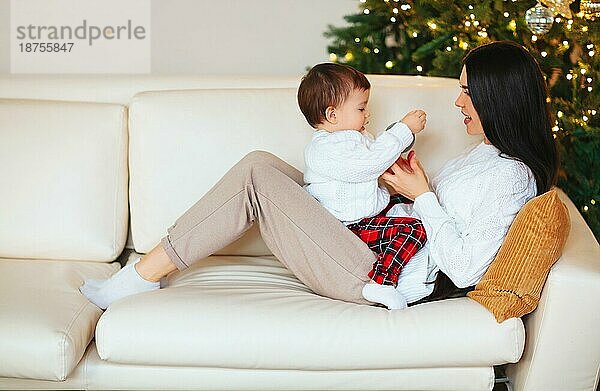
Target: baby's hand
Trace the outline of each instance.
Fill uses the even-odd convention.
[[[421,132],[424,128],[426,123],[426,113],[422,110],[415,110],[408,113],[402,118],[401,122],[407,125],[413,134]]]

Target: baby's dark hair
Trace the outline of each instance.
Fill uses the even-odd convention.
[[[325,121],[325,117],[326,109],[331,106],[336,107],[342,104],[354,89],[369,90],[371,86],[364,74],[349,66],[341,64],[331,63],[322,63],[316,65],[309,70],[307,74],[303,77],[299,87],[297,97],[299,106],[308,123],[314,128]]]

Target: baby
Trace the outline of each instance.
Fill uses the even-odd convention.
[[[311,142],[305,148],[306,170],[304,174],[305,189],[339,220],[366,243],[378,255],[368,276],[372,279],[363,287],[362,295],[368,301],[385,305],[388,309],[402,309],[407,307],[406,299],[396,289],[400,272],[408,261],[426,242],[425,229],[419,220],[407,217],[389,217],[385,214],[399,197],[390,202],[390,195],[386,187],[378,184],[378,178],[398,160],[402,168],[408,166],[399,155],[411,148],[415,138],[414,134],[424,130],[427,114],[421,110],[411,111],[400,121],[394,123],[375,139],[365,131],[370,114],[367,108],[370,91],[370,84],[365,75],[351,67],[342,64],[324,63],[315,66],[303,77],[298,90],[298,102],[301,110],[309,124],[315,129]]]

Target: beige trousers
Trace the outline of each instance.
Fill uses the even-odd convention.
[[[376,255],[355,235],[315,200],[303,187],[303,173],[268,152],[255,151],[248,154],[230,169],[208,192],[169,227],[167,236],[161,239],[161,245],[175,265],[181,270],[219,250],[240,237],[257,221],[262,238],[271,251],[296,277],[317,294],[339,300],[362,304],[372,304],[361,297],[362,286],[369,280],[368,275]]]

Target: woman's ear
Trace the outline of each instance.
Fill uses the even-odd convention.
[[[337,119],[335,107],[329,105],[325,111],[325,117],[326,121],[332,124],[336,124],[337,123]]]

